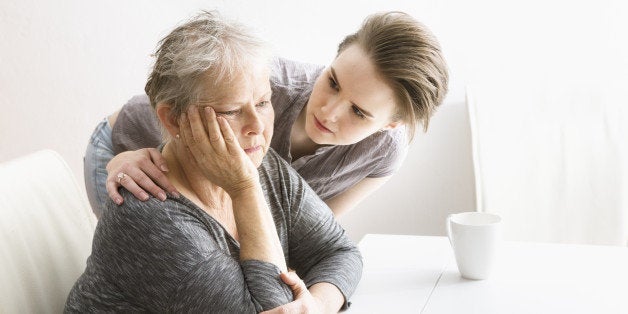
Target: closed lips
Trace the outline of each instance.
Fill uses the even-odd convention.
[[[244,151],[247,153],[251,153],[257,151],[261,149],[261,146],[259,145],[255,146],[253,146],[249,148],[245,148]]]
[[[315,124],[321,131],[322,131],[330,133],[334,133],[326,127],[315,117],[314,116]]]

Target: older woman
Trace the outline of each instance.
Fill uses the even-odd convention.
[[[155,198],[144,202],[129,197],[120,208],[110,201],[99,221],[86,269],[73,288],[67,300],[66,311],[76,312],[111,311],[185,312],[194,311],[227,312],[256,312],[273,309],[299,299],[307,298],[317,311],[335,312],[345,306],[361,275],[361,259],[358,251],[335,221],[329,209],[290,166],[269,147],[273,130],[274,111],[271,105],[268,62],[262,44],[236,24],[225,22],[216,13],[204,13],[169,33],[161,42],[156,52],[156,63],[145,88],[167,140],[161,151],[170,168],[167,177],[180,193],[181,197],[169,197],[163,202]],[[289,266],[299,277],[284,274]],[[129,196],[129,191],[121,190],[122,195]]]

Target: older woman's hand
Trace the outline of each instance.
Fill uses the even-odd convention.
[[[187,147],[193,161],[208,179],[222,188],[233,197],[234,194],[255,187],[259,180],[256,167],[241,147],[236,136],[227,121],[222,117],[218,117],[212,107],[205,107],[201,109],[196,106],[190,106],[187,115],[183,113],[181,119],[180,127],[183,144]],[[207,130],[203,125],[199,110],[203,112],[206,121]]]
[[[291,272],[282,272],[280,275],[281,279],[292,289],[294,297],[294,301],[284,305],[261,313],[264,314],[273,314],[296,313],[322,313],[324,312],[323,308],[308,290],[304,283],[295,272],[289,271]]]

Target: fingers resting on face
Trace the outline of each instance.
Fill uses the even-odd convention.
[[[256,168],[239,144],[237,138],[227,121],[223,117],[218,117],[212,107],[200,108],[192,105],[187,112],[182,114],[179,125],[182,140],[191,156],[191,160],[197,165],[202,173],[213,182],[227,190],[245,181],[254,180],[257,176]]]

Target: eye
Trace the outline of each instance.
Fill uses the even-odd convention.
[[[358,107],[354,106],[352,106],[353,113],[361,119],[365,119],[366,117],[366,116]]]
[[[256,107],[261,108],[268,107],[266,106],[270,105],[270,101],[266,100],[264,101],[262,101],[257,104]]]
[[[331,88],[337,91],[339,90],[338,84],[336,82],[333,78],[334,77],[329,76],[328,78],[328,82],[330,87]]]
[[[216,112],[218,116],[219,115],[230,116],[234,116],[240,113],[242,111],[240,110],[229,110],[231,111]]]

